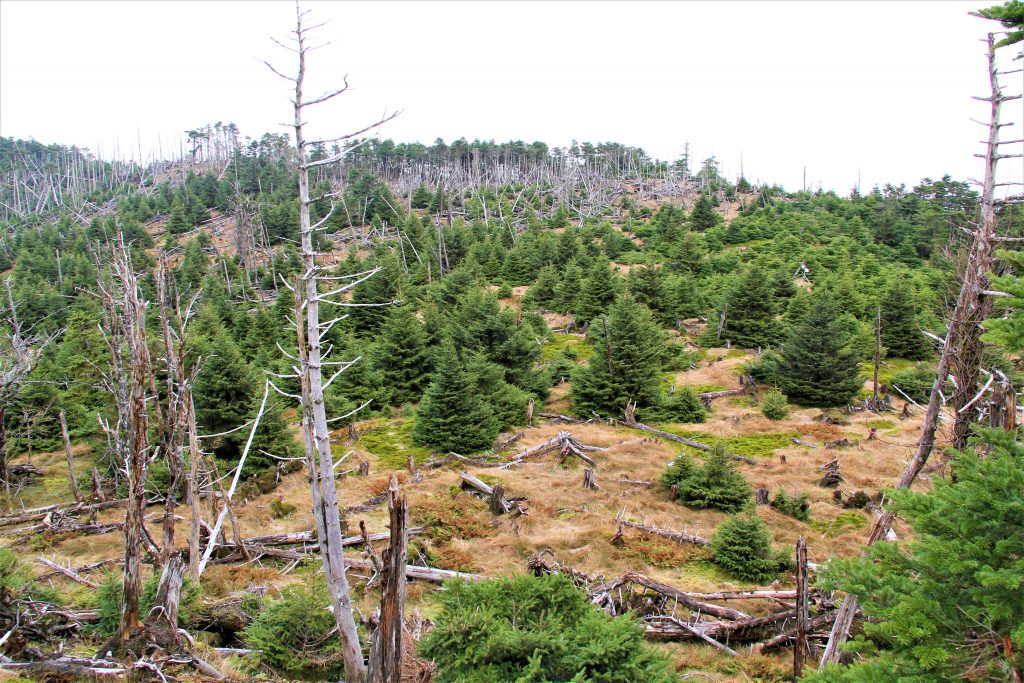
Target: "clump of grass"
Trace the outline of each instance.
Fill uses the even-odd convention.
[[[419,465],[426,461],[430,454],[430,449],[416,446],[412,443],[412,432],[415,426],[415,421],[411,419],[393,419],[384,421],[381,425],[360,434],[360,443],[372,454],[376,457],[379,466],[384,469],[404,469],[407,465],[407,459],[411,454],[415,464]]]
[[[688,544],[684,545],[654,536],[644,534],[624,537],[621,549],[626,556],[637,559],[647,565],[665,569],[675,568],[687,563],[701,561],[709,561],[712,557],[711,551],[707,547]]]
[[[891,420],[881,419],[874,419],[864,423],[869,428],[873,428],[883,430],[891,429],[897,426],[897,423]]]
[[[438,543],[444,543],[454,538],[466,539],[487,536],[491,530],[490,517],[483,502],[472,499],[467,494],[454,497],[441,496],[425,500],[412,508],[412,516],[416,525],[426,527],[425,537]]]
[[[827,537],[834,537],[840,534],[847,528],[860,529],[867,526],[867,520],[861,513],[853,511],[840,513],[836,518],[829,520],[812,520],[809,522],[810,526]]]

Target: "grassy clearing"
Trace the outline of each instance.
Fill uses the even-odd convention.
[[[415,464],[419,465],[426,461],[431,451],[427,448],[415,446],[412,441],[412,434],[415,424],[413,419],[384,420],[380,425],[360,434],[360,444],[376,458],[379,469],[402,469],[406,467],[408,456],[412,456]]]
[[[848,528],[855,529],[861,529],[867,526],[867,520],[862,513],[854,511],[849,511],[841,513],[831,520],[810,520],[809,525],[817,531],[830,538],[838,535]]]
[[[564,351],[576,352],[576,360],[587,360],[593,355],[593,347],[583,337],[569,334],[552,334],[545,342],[543,346],[543,360],[546,362],[551,362]]]

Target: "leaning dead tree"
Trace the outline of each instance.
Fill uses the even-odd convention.
[[[345,293],[378,271],[374,270],[342,278],[325,275],[317,260],[313,236],[328,220],[334,209],[316,223],[312,224],[310,208],[313,202],[328,197],[310,197],[309,171],[342,160],[343,153],[310,162],[308,153],[311,146],[341,143],[377,127],[396,116],[397,112],[355,132],[329,139],[307,141],[304,131],[306,108],[329,101],[347,91],[347,80],[341,87],[315,97],[309,97],[303,92],[307,54],[316,47],[309,44],[310,32],[318,27],[303,24],[308,11],[302,11],[296,1],[296,28],[289,39],[290,45],[277,43],[298,57],[298,68],[295,76],[286,75],[265,61],[271,72],[294,85],[294,130],[297,155],[301,252],[304,272],[291,284],[285,283],[295,295],[295,319],[298,353],[290,357],[294,364],[292,376],[300,379],[301,395],[296,397],[273,386],[278,392],[299,400],[302,407],[302,424],[314,519],[323,567],[341,642],[347,682],[358,683],[366,682],[367,674],[352,606],[343,553],[343,537],[324,391],[342,372],[360,359],[341,361],[328,360],[329,352],[322,351],[322,341],[330,328],[344,316],[321,323],[320,304],[338,307],[357,305],[344,300]],[[323,367],[336,368],[328,380],[323,379]],[[342,279],[345,283],[334,288],[331,283]],[[327,283],[326,291],[321,291],[321,282]]]
[[[985,171],[981,196],[981,218],[975,230],[958,297],[949,322],[916,450],[896,486],[897,490],[910,487],[926,464],[934,448],[936,432],[945,400],[942,389],[950,375],[954,373],[957,388],[953,403],[955,410],[952,445],[957,448],[965,447],[971,415],[963,408],[969,408],[977,389],[981,358],[981,324],[989,315],[991,304],[988,288],[988,275],[992,268],[994,248],[999,239],[996,234],[998,201],[995,196],[996,187],[1007,184],[997,182],[997,164],[1003,158],[1020,158],[1022,154],[1005,154],[1000,152],[1000,145],[1018,143],[1014,140],[1000,141],[1000,129],[1008,124],[1001,123],[1001,107],[1003,103],[1021,98],[1021,94],[1011,95],[1004,94],[999,82],[996,55],[997,47],[994,34],[987,35],[990,92],[989,96],[974,98],[990,103],[989,132],[984,156]],[[821,661],[821,666],[838,661],[841,646],[846,640],[858,607],[857,596],[852,594],[846,597],[835,621]],[[887,509],[874,523],[867,541],[868,546],[884,538],[895,520],[895,514]]]

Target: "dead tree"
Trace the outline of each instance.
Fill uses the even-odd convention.
[[[43,348],[55,338],[56,334],[47,335],[35,334],[30,330],[24,328],[18,317],[16,303],[12,290],[11,275],[4,280],[6,292],[6,305],[0,323],[0,479],[3,483],[6,495],[10,493],[7,468],[7,448],[6,409],[20,393],[29,375],[34,368]]]
[[[998,161],[1003,158],[1022,156],[999,153],[1000,139],[1000,109],[1003,102],[1019,99],[1022,95],[1004,95],[999,85],[994,34],[987,35],[990,95],[979,99],[990,103],[989,132],[984,159],[985,171],[981,199],[981,220],[975,231],[959,294],[948,326],[916,450],[896,486],[901,489],[911,486],[927,462],[934,448],[936,433],[944,401],[942,388],[951,372],[956,372],[958,389],[954,397],[954,407],[967,405],[975,393],[980,364],[981,324],[991,307],[987,294],[987,278],[992,266],[994,245],[996,241],[996,173]],[[850,594],[845,599],[834,623],[820,666],[838,661],[841,646],[846,640],[858,607],[857,595]],[[867,541],[868,546],[884,538],[894,522],[895,514],[887,509],[874,523]],[[961,449],[966,442],[968,415],[957,408],[952,445]]]
[[[390,544],[383,551],[381,560],[383,567],[381,609],[379,624],[372,638],[369,665],[369,683],[400,683],[402,678],[402,638],[404,623],[404,611],[408,538],[407,527],[408,508],[406,498],[399,496],[397,479],[392,475],[389,486]]]
[[[110,245],[111,259],[108,276],[99,278],[98,292],[103,308],[103,334],[112,358],[110,370],[104,379],[115,400],[117,421],[114,427],[100,417],[100,424],[118,461],[123,464],[127,482],[127,497],[124,528],[125,545],[124,572],[119,628],[121,639],[127,639],[132,629],[140,625],[139,603],[141,584],[141,546],[143,539],[145,499],[144,482],[150,450],[147,396],[150,385],[151,362],[147,341],[145,322],[146,303],[143,299],[138,277],[133,268],[129,249],[120,233],[116,243]]]
[[[82,503],[82,496],[78,486],[75,470],[73,454],[67,426],[65,411],[62,408],[59,412],[59,420],[61,428],[62,436],[68,467],[71,490],[76,502]]]
[[[334,208],[315,225],[311,223],[310,208],[309,170],[335,164],[344,158],[344,152],[314,161],[309,160],[309,146],[342,143],[383,124],[398,113],[352,133],[325,140],[307,140],[304,131],[307,107],[329,101],[347,91],[347,81],[339,88],[311,98],[303,93],[307,54],[316,47],[308,44],[310,31],[317,28],[304,25],[305,14],[296,1],[296,27],[286,48],[298,56],[298,67],[296,76],[286,75],[265,61],[271,71],[294,86],[293,123],[297,156],[301,253],[303,272],[294,285],[298,355],[292,357],[301,386],[301,397],[281,392],[300,400],[307,467],[309,471],[313,512],[326,582],[330,593],[342,648],[347,682],[363,683],[367,676],[351,602],[343,555],[341,518],[335,483],[335,474],[324,396],[324,389],[347,368],[357,361],[328,361],[321,347],[322,339],[336,320],[320,323],[320,303],[342,307],[353,304],[339,299],[343,294],[374,274],[375,270],[342,279],[348,282],[322,293],[320,282],[332,283],[336,278],[324,276],[317,262],[313,234],[329,220]],[[324,366],[339,368],[325,383],[323,378]]]
[[[796,546],[796,581],[797,587],[796,592],[797,628],[796,641],[794,647],[794,679],[800,679],[802,675],[807,653],[807,635],[809,628],[808,593],[808,566],[807,547],[803,537],[799,537]]]

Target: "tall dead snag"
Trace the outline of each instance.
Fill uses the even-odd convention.
[[[372,638],[369,665],[369,678],[371,683],[401,683],[402,639],[404,620],[404,611],[408,536],[407,529],[407,499],[399,496],[397,479],[392,475],[389,486],[390,545],[382,551],[383,574],[382,579],[382,595],[379,625]]]
[[[802,676],[807,654],[807,636],[809,629],[808,591],[808,560],[807,547],[803,537],[799,537],[796,546],[796,593],[797,629],[794,647],[794,678],[799,680]]]
[[[66,458],[68,466],[71,490],[74,497],[77,503],[81,503],[83,499],[78,485],[75,471],[73,454],[66,419],[65,411],[62,408],[59,412],[59,419]]]
[[[311,145],[327,145],[344,142],[377,127],[398,114],[396,113],[360,130],[331,139],[307,140],[304,135],[305,107],[327,102],[348,90],[347,80],[340,88],[309,99],[303,93],[307,54],[315,48],[308,44],[309,32],[317,27],[303,26],[306,14],[296,1],[296,27],[290,39],[294,46],[284,46],[298,56],[297,76],[287,76],[268,63],[264,62],[276,75],[294,85],[294,129],[297,154],[301,250],[303,272],[294,285],[298,355],[291,359],[298,364],[295,373],[301,381],[301,396],[297,397],[275,388],[282,394],[300,399],[302,407],[302,422],[314,517],[326,582],[330,593],[342,646],[347,682],[364,683],[367,674],[351,603],[343,555],[343,537],[324,395],[325,388],[347,368],[357,361],[328,361],[321,349],[321,340],[337,319],[321,324],[319,310],[320,303],[342,307],[353,305],[338,298],[380,269],[342,278],[323,275],[314,251],[313,234],[327,222],[334,209],[314,225],[310,216],[309,171],[320,166],[335,164],[343,159],[344,152],[314,161],[309,160],[308,150]],[[330,281],[347,280],[346,284],[325,292],[320,291],[320,280]],[[327,381],[322,380],[324,366],[338,368]]]
[[[110,246],[111,260],[108,277],[98,281],[99,295],[103,308],[103,334],[113,361],[104,382],[115,398],[117,423],[112,427],[100,417],[100,423],[117,458],[123,465],[127,478],[127,497],[124,530],[125,541],[124,572],[119,628],[120,639],[126,640],[133,628],[139,626],[139,603],[141,583],[141,546],[143,539],[143,518],[145,506],[144,480],[150,448],[149,437],[149,419],[146,402],[150,382],[151,362],[147,342],[145,323],[146,303],[143,299],[128,247],[119,232],[117,242]]]
[[[934,449],[936,432],[943,405],[942,388],[951,373],[956,373],[957,390],[954,395],[955,418],[952,445],[957,448],[964,448],[971,419],[966,409],[976,393],[978,376],[980,371],[982,322],[988,315],[991,305],[986,293],[989,273],[992,266],[997,223],[995,193],[997,164],[1000,159],[1020,155],[999,154],[1000,139],[1000,109],[1003,102],[1019,99],[1022,95],[1003,95],[998,79],[994,34],[987,35],[990,95],[979,99],[990,103],[989,133],[984,156],[985,171],[981,200],[981,220],[973,234],[973,240],[964,272],[962,284],[948,327],[915,453],[896,485],[897,489],[908,488],[915,481]],[[840,647],[846,640],[858,607],[857,597],[851,593],[845,599],[835,621],[821,661],[821,667],[838,660]],[[884,538],[894,522],[895,514],[888,509],[875,521],[866,544],[870,545]]]

